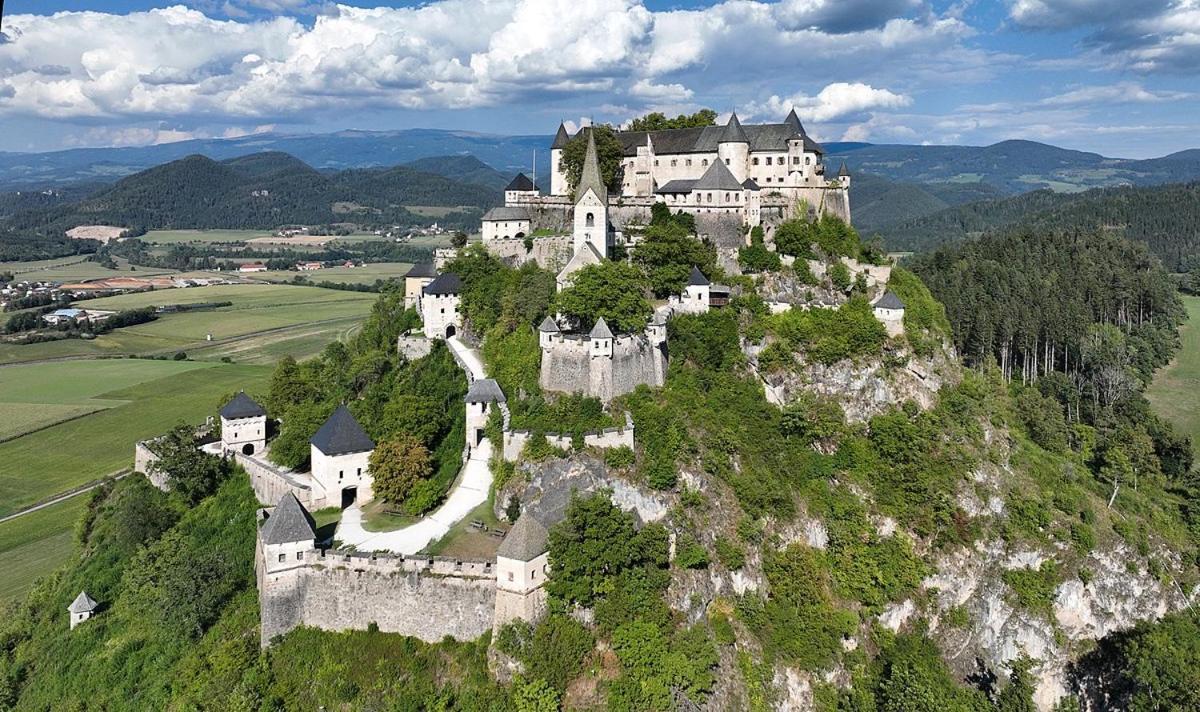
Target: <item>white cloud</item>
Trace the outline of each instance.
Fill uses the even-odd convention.
[[[1046,106],[1099,106],[1121,103],[1150,103],[1188,99],[1195,95],[1187,92],[1148,90],[1138,83],[1130,82],[1123,82],[1119,84],[1083,87],[1041,100],[1039,104]]]
[[[861,83],[835,83],[825,86],[815,97],[800,93],[787,97],[772,96],[764,102],[751,104],[747,108],[747,116],[782,117],[793,108],[815,121],[824,122],[875,109],[891,109],[904,107],[913,103],[910,97]]]
[[[651,12],[638,0],[436,0],[416,7],[366,9],[337,4],[306,25],[288,17],[252,21],[218,20],[182,6],[119,15],[95,12],[64,12],[50,16],[16,15],[4,18],[7,42],[0,44],[0,73],[13,96],[0,97],[0,114],[79,120],[276,120],[365,109],[442,109],[534,105],[559,97],[579,97],[581,108],[603,104],[640,111],[668,106],[685,110],[701,88],[729,101],[766,93],[764,78],[780,74],[824,76],[831,82],[818,96],[774,100],[812,110],[816,121],[852,112],[907,105],[907,96],[840,79],[863,79],[858,58],[869,54],[886,77],[935,67],[946,53],[967,53],[957,65],[987,72],[985,54],[960,45],[973,32],[959,17],[936,17],[914,0],[867,1],[793,0],[778,5],[752,0],[728,0],[704,9]],[[311,7],[300,0],[254,0],[257,7]],[[47,76],[46,67],[65,68]],[[229,7],[250,7],[246,0]]]

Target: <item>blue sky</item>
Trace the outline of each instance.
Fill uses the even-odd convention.
[[[1200,0],[726,0],[722,2],[669,2],[662,0],[434,0],[424,3],[333,3],[320,0],[6,0],[0,40],[0,151],[39,151],[84,146],[138,145],[200,137],[427,127],[499,133],[552,133],[560,120],[622,122],[653,109],[676,113],[708,107],[752,121],[779,121],[793,105],[818,140],[982,145],[1019,137],[1118,157],[1149,157],[1200,146]]]

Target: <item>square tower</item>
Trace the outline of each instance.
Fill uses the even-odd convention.
[[[339,406],[310,440],[311,473],[315,482],[324,492],[324,506],[337,506],[346,507],[356,503],[370,500],[373,495],[373,482],[369,470],[369,458],[374,449],[374,443],[344,404]]]
[[[259,455],[264,451],[266,442],[266,412],[263,407],[243,392],[238,394],[220,409],[222,452],[227,454],[236,453],[247,455]]]
[[[507,622],[517,619],[535,622],[546,612],[546,594],[544,588],[549,572],[548,547],[548,533],[545,527],[529,513],[523,513],[509,531],[497,551],[497,585],[494,627],[496,631]]]

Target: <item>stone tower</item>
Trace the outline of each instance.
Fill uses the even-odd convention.
[[[260,455],[265,448],[266,438],[266,412],[263,407],[243,392],[239,393],[220,409],[222,449],[224,453],[239,453],[247,455]]]
[[[564,125],[561,121],[552,145],[550,153],[551,169],[551,186],[550,193],[554,196],[564,196],[569,193],[565,173],[561,166],[562,152],[570,138]]]
[[[324,506],[338,506],[345,507],[356,502],[365,502],[373,497],[373,483],[369,470],[369,458],[375,447],[374,443],[344,404],[341,404],[310,439],[311,474],[321,493],[314,492],[314,503]],[[317,499],[321,494],[325,497],[322,502]]]
[[[576,190],[576,199],[573,223],[573,248],[575,253],[581,252],[590,244],[602,259],[607,257],[608,238],[607,203],[607,190],[601,175],[593,131],[588,129],[587,147],[579,184]]]
[[[734,111],[731,116],[718,140],[718,157],[727,167],[739,184],[746,180],[749,160],[749,140]]]
[[[493,626],[496,631],[507,622],[517,619],[535,622],[546,612],[546,594],[544,587],[549,572],[548,549],[548,533],[545,527],[529,513],[524,513],[518,519],[497,550],[497,585],[495,610]]]
[[[258,530],[256,546],[256,571],[260,602],[261,641],[264,646],[274,637],[290,630],[301,622],[303,590],[300,574],[308,565],[307,557],[312,556],[316,542],[316,529],[314,519],[290,491],[283,496],[272,512],[266,515]]]
[[[492,379],[479,379],[472,382],[465,397],[466,409],[466,428],[468,444],[473,448],[479,445],[484,437],[484,432],[494,404],[504,403],[506,399],[498,383]]]
[[[81,591],[71,604],[68,607],[70,629],[73,629],[81,623],[91,618],[98,607],[99,604],[88,595],[85,591]]]

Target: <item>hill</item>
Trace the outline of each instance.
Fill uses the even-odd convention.
[[[493,168],[472,155],[457,155],[453,156],[437,156],[419,159],[405,165],[415,170],[438,175],[461,182],[479,185],[498,191],[502,190],[512,178]]]
[[[1008,198],[981,201],[944,209],[926,216],[898,222],[880,229],[889,249],[926,251],[940,244],[979,234],[1028,230],[1089,232],[1098,230],[1111,231],[1145,243],[1170,269],[1180,270],[1189,256],[1200,252],[1200,182],[1149,187],[1128,187],[1097,189],[1071,195],[1042,190]]]
[[[466,213],[455,213],[464,226],[474,226],[479,213],[500,201],[499,190],[403,166],[384,169],[355,169],[325,174],[283,152],[263,152],[219,162],[196,154],[134,174],[79,201],[14,212],[5,223],[9,231],[51,239],[78,224],[110,224],[136,228],[243,228],[268,229],[285,223],[324,224],[342,221],[415,223],[425,221],[404,207],[412,205],[470,208]]]

